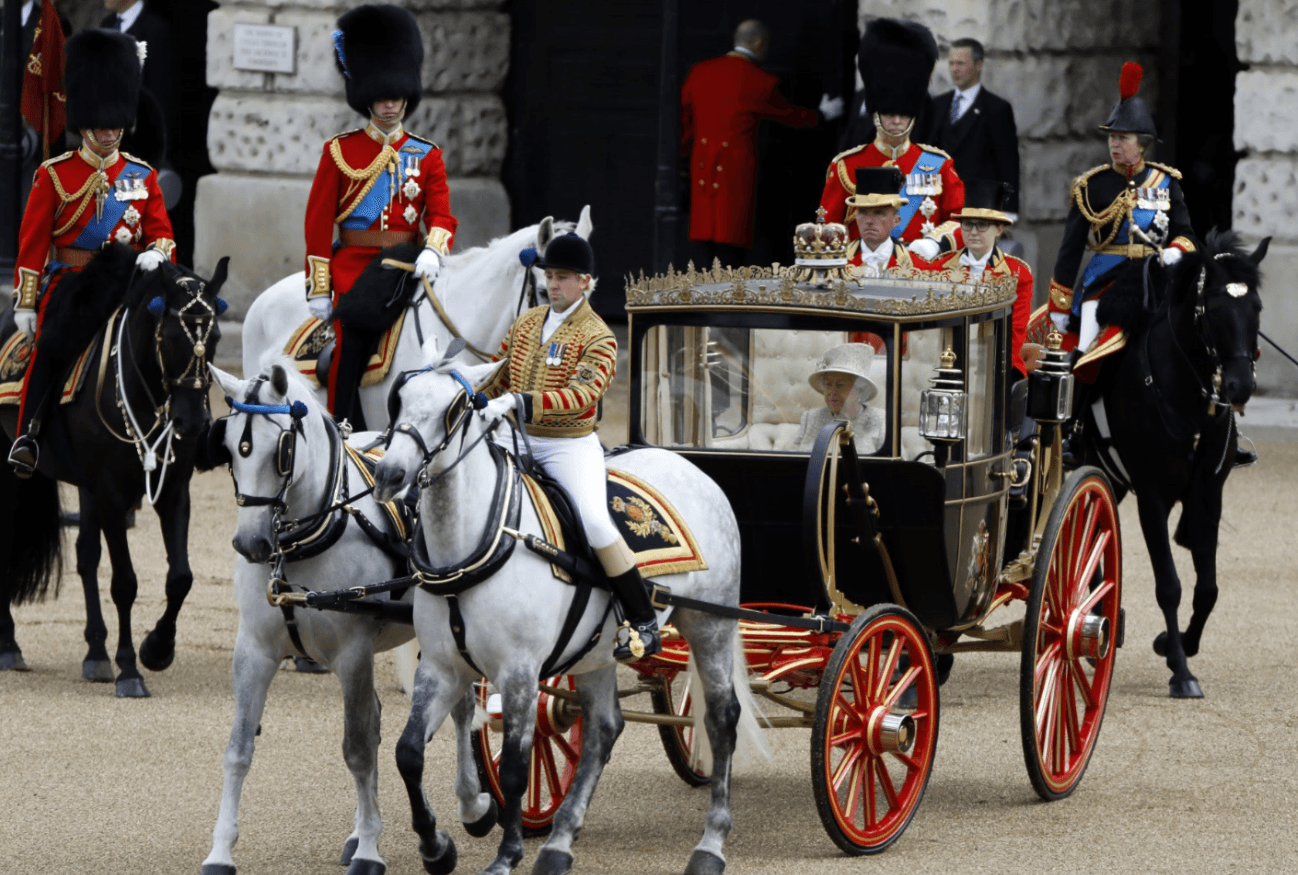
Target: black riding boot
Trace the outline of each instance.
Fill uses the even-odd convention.
[[[359,390],[365,367],[375,340],[371,335],[353,328],[345,328],[342,333],[342,341],[337,347],[332,366],[338,374],[336,378],[333,415],[336,422],[341,422],[345,419],[350,423],[353,431],[364,431],[366,426],[359,398]]]
[[[637,567],[633,566],[628,570],[610,579],[612,590],[621,603],[627,619],[628,632],[624,641],[620,633],[614,651],[614,657],[618,662],[629,663],[660,652],[662,648],[656,614],[652,606],[642,578]]]
[[[47,355],[37,355],[28,374],[25,401],[23,408],[24,415],[18,426],[18,435],[11,448],[8,459],[18,478],[29,479],[35,472],[39,457],[39,447],[36,440],[39,436],[41,419],[47,398],[56,383],[59,370],[57,364]]]

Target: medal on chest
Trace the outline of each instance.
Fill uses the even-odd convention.
[[[132,169],[114,181],[114,196],[117,201],[122,202],[147,199],[148,195],[143,176]]]
[[[568,345],[561,343],[550,343],[548,347],[544,363],[548,366],[557,366],[562,364]]]

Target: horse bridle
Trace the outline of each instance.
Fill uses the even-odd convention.
[[[166,386],[207,390],[210,386],[212,377],[208,370],[206,358],[211,334],[215,327],[217,318],[227,307],[226,302],[218,297],[213,305],[202,297],[207,284],[190,276],[176,279],[175,284],[190,294],[190,299],[183,307],[170,309],[170,313],[178,318],[183,332],[191,344],[192,354],[191,361],[179,375],[172,377],[167,374],[167,367],[162,354],[162,331],[163,323],[160,319],[155,330],[155,355]],[[148,309],[154,316],[161,317],[166,305],[163,297],[158,297],[149,302]]]
[[[486,407],[488,401],[483,393],[474,390],[472,386],[458,370],[452,370],[448,374],[460,384],[461,390],[447,409],[444,418],[444,437],[440,444],[430,449],[418,430],[408,422],[396,422],[400,409],[399,391],[410,378],[433,371],[432,366],[400,373],[390,389],[387,405],[389,426],[383,437],[382,445],[388,450],[395,435],[403,434],[413,439],[421,454],[421,461],[417,484],[422,490],[436,480],[427,474],[432,459],[449,447],[456,436],[460,435],[460,449],[455,461],[436,477],[443,476],[458,464],[466,454],[494,430],[494,424],[466,448],[467,428],[472,412]]]
[[[309,411],[302,401],[295,401],[290,405],[266,405],[259,402],[260,387],[269,380],[263,375],[255,378],[242,403],[226,395],[225,400],[233,411],[248,415],[236,449],[242,458],[248,458],[253,450],[251,429],[254,415],[288,415],[292,419],[288,428],[281,427],[277,440],[275,460],[276,473],[282,482],[278,493],[273,496],[249,495],[241,491],[231,465],[230,471],[235,490],[236,502],[240,507],[269,506],[279,514],[286,510],[285,496],[293,480],[297,435],[306,439],[302,421]],[[229,415],[213,422],[211,439],[223,442]]]

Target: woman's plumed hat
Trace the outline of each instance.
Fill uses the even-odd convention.
[[[1137,93],[1143,76],[1143,69],[1138,64],[1128,61],[1123,65],[1120,77],[1120,100],[1113,108],[1106,122],[1099,126],[1100,130],[1111,133],[1132,133],[1158,136],[1153,117],[1147,105]]]

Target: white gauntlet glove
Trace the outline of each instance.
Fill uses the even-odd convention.
[[[34,338],[37,322],[37,313],[35,309],[14,309],[14,319],[17,329],[25,335],[28,340]]]
[[[435,281],[440,272],[441,258],[438,252],[430,247],[425,247],[416,260],[413,273],[418,277],[425,278],[431,284]]]
[[[165,261],[167,260],[166,256],[160,251],[156,249],[147,249],[138,254],[136,260],[136,267],[140,270],[146,272],[154,270]]]
[[[938,241],[928,237],[921,237],[908,245],[907,248],[911,253],[918,255],[925,260],[931,260],[937,257],[940,253],[940,245]]]
[[[844,111],[844,100],[841,96],[830,98],[827,92],[822,95],[818,109],[826,121],[832,121],[843,115]]]
[[[1060,333],[1066,333],[1070,314],[1066,312],[1055,312],[1051,311],[1048,315],[1057,328]]]
[[[312,315],[318,319],[325,322],[329,321],[331,316],[332,306],[330,297],[326,295],[307,298],[307,305]]]
[[[488,424],[494,423],[516,408],[515,395],[512,393],[507,393],[488,402],[486,406],[479,411],[481,418]]]
[[[1160,258],[1161,264],[1165,266],[1170,266],[1175,264],[1181,259],[1183,254],[1180,249],[1173,247],[1169,247],[1162,250]]]

